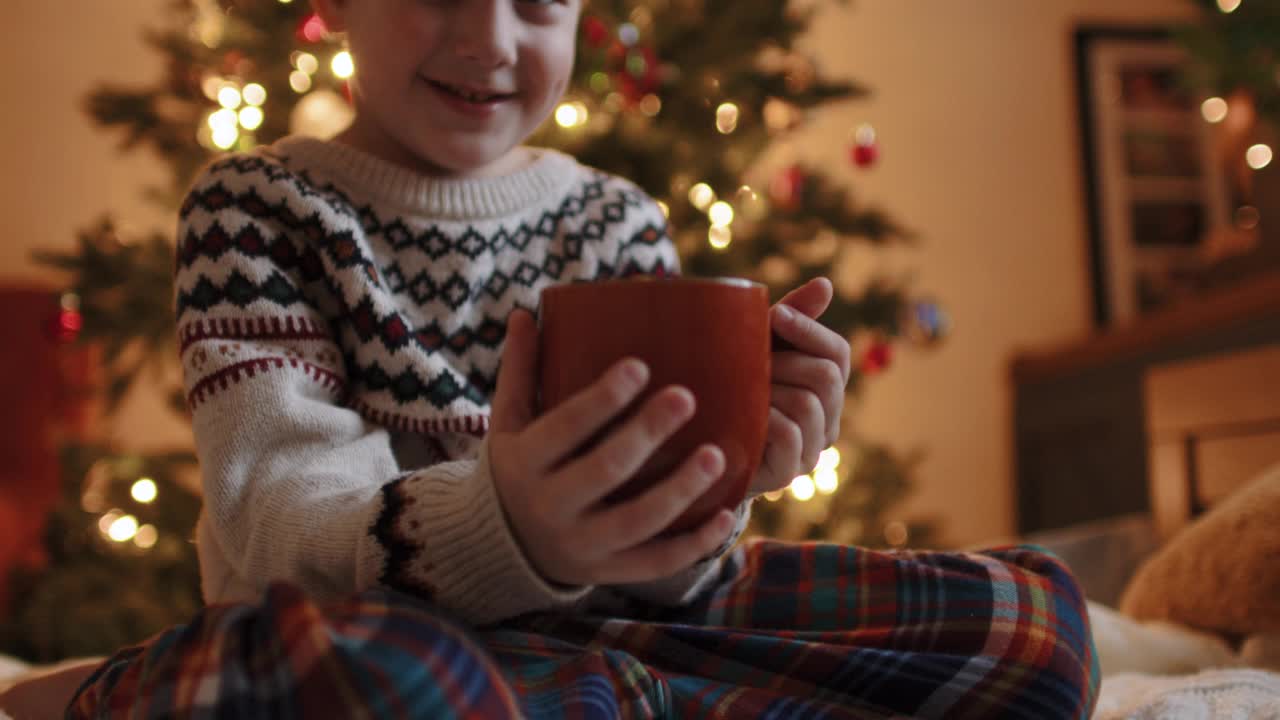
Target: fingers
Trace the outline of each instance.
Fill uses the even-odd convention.
[[[796,426],[800,434],[799,452],[797,458],[798,463],[790,468],[793,476],[809,472],[817,463],[820,453],[826,446],[825,413],[816,395],[806,390],[784,386],[774,386],[771,401],[772,407],[782,413],[788,421]],[[792,439],[789,431],[788,440]]]
[[[694,530],[671,537],[655,539],[633,548],[615,554],[599,570],[598,584],[619,584],[645,582],[668,576],[687,568],[715,552],[733,531],[736,518],[729,510],[721,510]]]
[[[554,409],[545,413],[530,426],[525,434],[525,458],[532,471],[542,472],[558,464],[588,441],[639,395],[648,381],[649,373],[647,366],[641,361],[630,358],[617,363],[598,380]]]
[[[693,416],[696,404],[693,396],[686,388],[668,387],[649,398],[638,412],[587,453],[566,465],[558,476],[554,491],[566,499],[567,509],[571,512],[580,512],[593,505],[631,479],[662,443]]]
[[[707,445],[698,449],[668,478],[632,500],[606,508],[593,514],[588,522],[586,536],[601,538],[594,549],[604,554],[610,554],[636,546],[654,537],[668,527],[704,493],[725,470],[724,453],[714,446]]]
[[[834,296],[834,290],[830,280],[824,277],[817,277],[786,294],[779,302],[788,306],[811,318],[818,318],[826,310]]]
[[[826,445],[831,445],[838,439],[840,428],[839,423],[844,401],[845,379],[837,365],[829,360],[797,353],[776,353],[773,357],[771,372],[773,386],[788,386],[811,392],[820,403],[822,436]]]
[[[842,387],[847,384],[851,368],[849,343],[841,336],[810,317],[797,312],[782,304],[775,306],[771,314],[772,331],[798,352],[828,360],[836,364],[842,374]]]
[[[754,492],[769,492],[787,487],[800,472],[796,469],[801,465],[801,457],[803,450],[803,437],[799,426],[788,418],[779,409],[771,407],[767,428],[767,441],[761,469],[756,476],[763,484],[751,487]]]
[[[499,432],[514,432],[522,429],[533,419],[536,376],[536,351],[537,331],[532,317],[528,311],[518,308],[508,316],[505,344],[493,398],[490,423],[491,430]]]

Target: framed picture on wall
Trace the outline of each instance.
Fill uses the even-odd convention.
[[[1189,59],[1165,29],[1082,27],[1075,34],[1078,89],[1088,211],[1095,321],[1100,326],[1123,324],[1194,292],[1205,255],[1203,245],[1215,230],[1228,224],[1231,204],[1227,186],[1215,154],[1212,129],[1200,110],[1203,99],[1183,83],[1183,68]]]

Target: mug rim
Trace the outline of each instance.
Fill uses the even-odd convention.
[[[730,276],[715,276],[711,277],[689,276],[676,276],[658,277],[639,275],[625,278],[612,278],[601,280],[588,280],[580,282],[572,282],[556,284],[544,288],[542,292],[553,291],[583,286],[615,285],[642,282],[666,282],[690,284],[721,285],[744,288],[762,288],[767,290],[768,286],[763,283],[745,278]]]

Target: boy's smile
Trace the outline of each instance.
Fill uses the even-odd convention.
[[[474,177],[504,174],[521,166],[528,158],[520,146],[553,111],[567,87],[574,60],[581,0],[312,0],[329,29],[345,32],[357,68],[351,86],[357,119],[337,140],[423,174],[456,177]]]

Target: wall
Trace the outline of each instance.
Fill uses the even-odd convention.
[[[1016,348],[1040,346],[1078,337],[1091,329],[1087,244],[1075,108],[1071,29],[1079,22],[1142,22],[1187,12],[1182,0],[866,0],[823,12],[808,43],[828,73],[853,77],[875,90],[874,98],[829,111],[800,145],[800,155],[825,162],[850,180],[862,201],[881,205],[920,234],[920,248],[888,257],[891,266],[915,268],[917,288],[935,294],[954,316],[954,334],[935,352],[900,352],[888,373],[870,383],[855,419],[861,430],[904,449],[918,446],[927,452],[915,497],[901,510],[906,515],[937,516],[944,540],[962,545],[1002,537],[1013,530],[1011,397],[1006,375],[1007,361]],[[864,121],[877,128],[883,149],[880,165],[871,171],[856,170],[830,148],[846,146],[849,129]]]
[[[955,318],[955,333],[937,352],[901,352],[888,373],[871,384],[856,418],[863,430],[903,448],[918,446],[928,451],[917,494],[903,513],[939,516],[945,541],[964,544],[1004,535],[1013,528],[1009,394],[1004,368],[1012,350],[1079,336],[1090,329],[1086,246],[1076,133],[1070,31],[1076,21],[1143,21],[1185,12],[1180,0],[865,0],[823,12],[808,42],[827,72],[855,77],[877,91],[873,100],[826,111],[796,149],[847,174],[862,200],[881,205],[920,233],[923,245],[916,251],[889,254],[887,262],[916,269],[918,287],[938,295]],[[91,127],[79,107],[87,91],[101,82],[149,81],[159,70],[154,57],[138,40],[140,30],[168,5],[164,0],[52,3],[35,0],[8,0],[7,22],[0,27],[0,62],[7,68],[32,67],[25,79],[12,84],[9,99],[20,111],[0,113],[0,134],[7,144],[0,193],[7,231],[0,249],[0,282],[52,277],[26,259],[34,247],[71,247],[75,231],[108,209],[135,228],[166,227],[170,221],[140,199],[140,186],[164,181],[163,168],[150,158],[116,155],[113,138]],[[184,429],[148,397],[133,401],[115,432],[150,446],[185,441]],[[856,172],[832,148],[844,148],[848,129],[866,120],[878,127],[884,151],[879,168]]]

